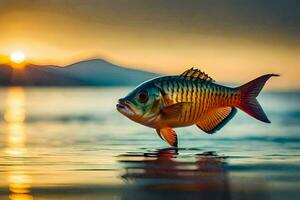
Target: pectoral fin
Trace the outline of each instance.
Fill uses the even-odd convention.
[[[218,108],[210,112],[202,117],[201,118],[196,124],[198,127],[207,133],[211,134],[222,128],[222,127],[230,121],[236,113],[237,112],[236,108],[232,107],[221,107],[223,108]]]
[[[178,117],[183,110],[185,106],[188,106],[192,103],[188,102],[181,102],[179,103],[174,104],[164,107],[162,110],[162,116],[164,117],[171,118]]]
[[[165,128],[157,130],[156,130],[158,135],[169,144],[172,146],[177,147],[178,144],[177,139],[177,135],[175,131],[173,129],[169,128]]]

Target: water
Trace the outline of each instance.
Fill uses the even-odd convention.
[[[173,149],[160,139],[153,130],[129,121],[115,110],[115,101],[128,92],[131,88],[1,88],[0,92],[0,170],[0,199],[24,200],[37,199],[49,200],[60,199],[213,199],[293,199],[299,198],[300,192],[300,93],[262,93],[259,99],[273,124],[266,124],[256,121],[240,111],[232,121],[217,134],[207,135],[196,127],[176,129],[179,137],[179,149]]]

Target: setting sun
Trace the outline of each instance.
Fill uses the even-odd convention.
[[[10,56],[10,60],[15,63],[19,64],[23,62],[24,61],[26,57],[24,53],[21,51],[15,51],[17,52],[13,52]]]

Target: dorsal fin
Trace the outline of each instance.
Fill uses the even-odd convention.
[[[186,77],[193,78],[197,79],[202,80],[213,82],[214,82],[214,80],[204,72],[200,71],[202,70],[196,69],[194,69],[193,67],[189,69],[182,73],[180,76]]]

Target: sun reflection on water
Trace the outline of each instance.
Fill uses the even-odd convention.
[[[25,106],[26,101],[24,89],[19,87],[8,88],[6,103],[6,109],[4,115],[4,119],[7,125],[7,139],[5,152],[7,156],[11,161],[12,165],[8,167],[8,172],[9,192],[10,190],[9,199],[12,200],[32,200],[33,196],[30,194],[31,184],[32,183],[31,178],[26,171],[24,164],[24,158],[27,152],[26,145],[26,135],[25,131],[24,122],[26,117]]]

